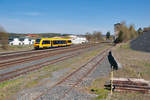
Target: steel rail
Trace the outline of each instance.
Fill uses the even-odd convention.
[[[41,93],[41,94],[31,100],[37,100],[38,99],[45,94],[46,94],[53,88],[59,85],[64,82],[69,78],[75,74],[76,73],[87,65],[94,60],[96,59],[94,58],[96,58],[104,53],[112,48],[113,47],[109,48],[103,51],[99,54],[88,61],[88,62],[81,66],[77,69],[61,80],[59,81],[55,84],[49,88],[45,91]],[[80,83],[78,82],[74,85],[72,86],[74,87],[76,84]],[[104,60],[104,57],[102,57],[101,61],[101,63],[103,58]],[[71,89],[73,88],[70,89],[68,89],[70,90],[66,92],[68,93]],[[85,78],[87,75],[84,75]],[[81,80],[83,79],[79,79],[80,82]],[[87,72],[89,72],[89,73],[93,70]],[[96,66],[95,64],[94,69]],[[99,61],[99,63],[100,63],[100,62]],[[97,64],[98,64],[98,63],[97,62]],[[64,93],[64,95],[65,95],[65,94]]]
[[[3,74],[0,74],[0,75],[2,79],[0,79],[0,83],[1,82],[11,79],[20,75],[25,74],[28,72],[30,72],[34,70],[36,70],[42,68],[42,67],[50,64],[57,63],[58,61],[62,61],[69,58],[73,57],[82,53],[83,52],[85,51],[80,51],[82,52],[79,52],[69,55],[54,59],[50,61],[43,62],[39,64],[34,64],[36,65],[29,66],[15,70],[15,71],[8,72]],[[10,77],[2,78],[3,77],[4,77],[10,74],[16,73],[19,72],[20,72],[22,73],[19,73],[14,75],[8,76]],[[24,71],[25,70],[28,69],[30,70]],[[22,71],[24,72],[22,72],[20,71]]]
[[[13,65],[19,64],[32,61],[35,60],[42,59],[43,58],[47,58],[53,56],[54,56],[68,52],[74,51],[80,49],[87,48],[90,46],[86,46],[82,47],[70,48],[69,49],[63,50],[53,53],[51,52],[38,55],[37,55],[30,57],[22,58],[15,60],[17,59],[14,60],[2,62],[0,64],[0,68],[3,69],[10,67]]]
[[[0,61],[2,61],[15,58],[17,57],[28,56],[30,55],[42,53],[56,51],[56,50],[60,50],[64,49],[64,50],[69,48],[73,48],[83,46],[85,45],[76,45],[74,46],[62,47],[50,49],[38,50],[33,50],[27,51],[23,53],[24,52],[19,53],[21,52],[17,53],[6,54],[8,55],[5,54],[5,55],[0,54]],[[92,44],[88,44],[86,45],[90,45]],[[94,45],[96,45],[95,43]]]

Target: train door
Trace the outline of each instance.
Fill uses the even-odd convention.
[[[43,48],[50,48],[51,47],[50,40],[43,40],[42,44]]]
[[[54,47],[58,47],[58,41],[57,40],[53,40],[52,44],[54,44],[52,46]]]

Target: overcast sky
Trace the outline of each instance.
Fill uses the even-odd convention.
[[[149,14],[150,8],[150,0],[0,0],[0,24],[4,27],[6,31],[11,32],[21,32],[25,33],[30,32],[35,33],[44,32],[65,33],[83,34],[86,32],[101,31],[104,35],[107,31],[111,31],[112,35],[114,31],[113,26],[114,24],[122,21],[126,21],[128,25],[133,24],[134,24],[136,28],[141,27],[145,27],[150,26],[150,12]]]

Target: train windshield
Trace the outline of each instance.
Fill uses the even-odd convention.
[[[36,39],[36,44],[39,44],[41,40],[42,39]]]

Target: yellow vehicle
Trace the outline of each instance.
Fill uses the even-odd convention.
[[[34,43],[34,47],[35,49],[46,48],[59,47],[64,46],[68,46],[72,45],[72,43],[71,39],[58,39],[46,38],[42,38],[40,39],[36,39]]]

